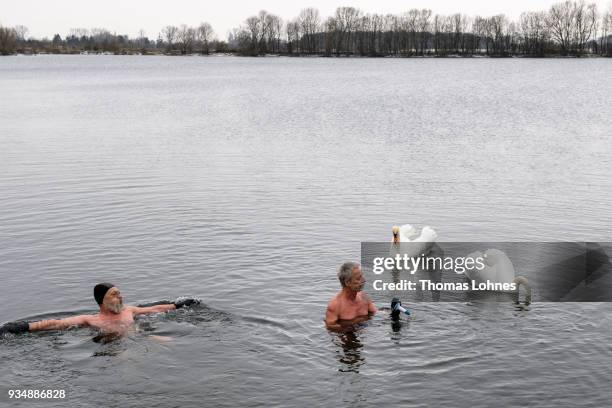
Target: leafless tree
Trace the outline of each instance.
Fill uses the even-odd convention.
[[[582,0],[578,2],[568,0],[562,3],[557,3],[552,5],[547,16],[547,25],[552,39],[559,44],[563,56],[571,53],[580,55],[582,53],[586,44],[594,34],[595,24],[597,20],[597,10],[595,4],[586,5]]]
[[[281,50],[281,35],[283,31],[284,23],[282,19],[278,16],[273,16],[272,21],[273,32],[275,37],[273,40],[275,44],[274,49],[275,47],[275,52],[280,52]]]
[[[144,52],[147,46],[148,40],[146,33],[144,29],[140,29],[139,31],[137,40],[138,44],[138,48],[139,48],[141,52]]]
[[[80,38],[87,37],[89,34],[89,30],[85,28],[73,28],[71,29],[70,30],[69,35],[73,37]]]
[[[166,44],[167,51],[171,51],[173,49],[173,45],[176,39],[177,39],[178,31],[178,27],[170,25],[168,25],[162,29],[162,31],[161,35]]]
[[[488,46],[488,41],[486,40],[487,24],[487,19],[480,16],[476,16],[473,21],[472,25],[473,43],[473,53],[478,53],[479,55],[482,51],[482,43],[484,39],[485,43],[485,47]]]
[[[601,28],[602,32],[600,44],[600,50],[603,55],[612,56],[612,6],[607,10],[602,17]]]
[[[417,18],[416,25],[418,33],[419,38],[420,54],[424,55],[427,44],[428,35],[431,30],[431,22],[432,10],[426,9],[422,9],[419,13]],[[419,53],[419,50],[416,51]]]
[[[404,27],[408,34],[406,47],[408,54],[416,53],[417,41],[416,37],[417,29],[417,21],[419,14],[419,10],[415,9],[411,9],[411,10],[404,14]]]
[[[456,13],[450,17],[450,21],[452,34],[452,46],[454,54],[459,54],[465,52],[465,40],[464,35],[467,29],[468,20],[467,17],[459,13]]]
[[[352,42],[355,29],[361,14],[360,10],[353,7],[337,7],[334,19],[335,24],[332,26],[335,31],[334,35],[335,41],[335,48],[338,55],[343,51],[349,53],[353,51],[353,46]]]
[[[319,30],[321,21],[320,17],[319,10],[314,8],[305,8],[300,13],[297,19],[297,23],[299,24],[299,30],[302,34],[302,40],[305,44],[304,45],[306,52],[311,53],[315,52],[316,48],[316,34]]]
[[[506,16],[502,14],[490,17],[486,26],[487,37],[491,40],[492,50],[492,55],[497,56],[505,56],[508,52],[508,46],[507,42],[509,30],[509,22]]]
[[[197,30],[197,36],[198,40],[202,45],[202,54],[209,54],[209,44],[211,40],[212,40],[214,36],[214,32],[210,23],[202,22],[199,26]]]
[[[547,25],[553,39],[559,44],[563,55],[567,55],[570,51],[573,34],[573,22],[575,13],[574,8],[574,3],[569,0],[563,3],[557,3],[552,5],[547,16]]]
[[[294,20],[286,23],[287,45],[287,53],[292,54],[295,52],[299,52],[300,34],[300,28],[301,26],[298,20]]]
[[[525,12],[520,15],[519,22],[521,37],[521,41],[523,48],[523,52],[528,55],[544,57],[546,43],[549,37],[549,34],[546,23],[546,12]]]
[[[282,30],[283,23],[281,18],[273,14],[266,14],[263,21],[264,33],[265,51],[270,51],[274,53],[280,50],[280,37]]]
[[[582,54],[586,45],[591,38],[595,36],[598,16],[596,4],[593,3],[585,6],[584,2],[579,2],[575,8],[575,35],[574,40],[577,53]]]
[[[182,55],[185,55],[192,52],[195,39],[196,33],[195,29],[186,25],[187,24],[182,24],[178,29],[176,36],[177,44]]]
[[[362,17],[358,25],[358,48],[360,55],[369,55],[374,56],[379,54],[382,48],[382,34],[385,22],[385,16],[378,14],[368,14],[363,16]]]
[[[282,20],[278,16],[271,14],[264,10],[261,10],[258,15],[249,17],[245,21],[241,36],[243,39],[247,33],[250,40],[246,50],[247,54],[252,55],[267,54],[270,50],[273,52],[280,50],[280,42],[283,25]]]
[[[328,17],[323,24],[324,28],[325,37],[324,38],[324,55],[329,56],[335,52],[335,47],[339,41],[335,38],[338,36],[338,24],[337,20],[333,17]]]
[[[14,31],[16,36],[16,40],[19,42],[25,42],[29,30],[26,26],[20,25],[18,25],[14,27]]]
[[[0,55],[9,55],[14,53],[17,41],[17,35],[14,29],[10,27],[4,27],[0,26]]]
[[[258,16],[253,16],[248,18],[245,22],[247,29],[250,34],[251,44],[251,54],[259,54],[259,45],[263,37],[264,29],[262,26],[262,22]]]

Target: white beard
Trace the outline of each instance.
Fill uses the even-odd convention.
[[[112,312],[113,313],[117,314],[121,313],[121,312],[123,308],[123,304],[121,303],[111,306],[107,306],[108,310]]]

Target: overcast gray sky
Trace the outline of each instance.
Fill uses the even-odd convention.
[[[77,0],[1,0],[0,5],[0,24],[8,26],[23,25],[29,28],[29,35],[35,37],[51,37],[56,32],[63,36],[72,28],[81,28],[103,27],[119,34],[127,34],[134,37],[142,28],[148,37],[155,38],[165,25],[196,25],[202,21],[210,22],[219,37],[224,40],[229,29],[239,26],[247,17],[263,9],[287,19],[295,17],[303,7],[315,7],[319,9],[323,17],[331,16],[337,6],[354,6],[366,12],[387,13],[401,13],[411,8],[431,8],[435,13],[446,14],[458,12],[470,15],[490,15],[503,13],[512,18],[518,17],[522,11],[539,10],[548,9],[556,0],[466,0],[462,1],[442,0],[349,0],[342,1],[330,0],[233,0],[215,1],[193,0],[101,0],[97,1]],[[612,4],[611,0],[595,0],[601,12]]]

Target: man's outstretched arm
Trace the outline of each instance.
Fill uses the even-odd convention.
[[[176,309],[176,306],[172,303],[168,304],[164,304],[152,306],[144,307],[133,306],[129,307],[129,308],[134,315],[160,313]]]
[[[21,321],[10,322],[0,327],[0,336],[7,333],[18,334],[34,331],[49,330],[59,330],[77,326],[89,326],[89,320],[91,316],[85,315],[81,315],[63,319],[52,319],[33,322]]]
[[[89,326],[89,320],[90,316],[86,315],[81,315],[63,319],[55,319],[45,320],[33,322],[29,322],[29,331],[55,330],[59,330],[66,329],[72,327],[76,327]]]
[[[162,313],[168,311],[178,309],[187,306],[192,306],[200,304],[200,300],[190,298],[186,298],[172,303],[156,304],[148,306],[131,306],[130,309],[134,315],[145,314],[158,313]]]

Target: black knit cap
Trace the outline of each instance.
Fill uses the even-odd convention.
[[[97,303],[100,305],[104,302],[103,301],[105,295],[114,285],[110,283],[99,283],[101,284],[97,284],[94,288],[94,297]]]

